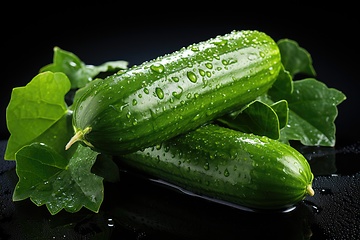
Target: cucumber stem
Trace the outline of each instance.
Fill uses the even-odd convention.
[[[307,186],[306,190],[309,196],[314,196],[315,193],[313,189],[311,184],[307,185]]]
[[[85,143],[87,145],[91,147],[93,147],[93,145],[89,142],[85,140],[84,136],[91,131],[91,127],[88,127],[83,130],[76,130],[75,134],[69,141],[66,145],[65,148],[65,150],[67,150],[76,142],[81,141]]]

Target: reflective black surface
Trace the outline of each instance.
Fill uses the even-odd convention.
[[[275,211],[262,212],[250,211],[184,193],[167,185],[162,184],[122,168],[119,183],[105,183],[105,198],[99,213],[94,213],[84,209],[76,213],[60,212],[52,217],[44,206],[38,207],[28,200],[17,202],[11,200],[13,190],[17,181],[14,162],[0,159],[0,195],[0,239],[141,239],[145,240],[156,239],[241,239],[245,236],[249,239],[263,239],[267,238],[282,239],[310,239],[314,240],[325,239],[360,239],[360,142],[340,148],[314,147],[296,146],[309,160],[315,176],[313,186],[315,193],[314,197],[309,197],[289,211]],[[1,153],[3,154],[7,141],[1,141]]]

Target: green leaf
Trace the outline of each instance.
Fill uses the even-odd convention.
[[[338,114],[337,105],[344,101],[346,97],[343,93],[333,88],[328,88],[324,83],[312,78],[306,78],[308,79],[299,80],[294,82],[294,89],[293,93],[283,96],[270,96],[274,99],[286,99],[289,107],[289,118],[287,126],[280,130],[280,137],[281,141],[287,142],[290,140],[299,140],[302,144],[310,146],[335,146],[335,126],[334,121]]]
[[[311,55],[303,48],[299,46],[297,42],[289,39],[282,39],[277,42],[280,51],[282,63],[286,70],[290,72],[291,76],[293,77],[297,74],[301,73],[313,77],[317,75],[313,67]]]
[[[263,102],[258,100],[255,100],[247,105],[239,111],[231,114],[225,115],[217,120],[226,125],[227,127],[248,133],[253,133],[257,135],[267,136],[274,139],[278,139],[280,134],[279,129],[279,121],[278,117],[276,113],[270,106]],[[280,106],[277,111],[281,111]]]
[[[102,178],[91,173],[91,168],[95,161],[98,153],[93,151],[89,148],[78,144],[75,152],[70,158],[66,158],[55,151],[50,147],[44,144],[38,143],[33,143],[24,147],[16,153],[16,170],[19,180],[14,191],[13,198],[14,202],[28,198],[38,206],[45,205],[51,214],[53,215],[64,209],[69,212],[76,212],[85,207],[94,212],[98,212],[103,199],[104,192]]]
[[[99,154],[96,161],[92,168],[92,172],[99,176],[103,177],[105,181],[112,182],[118,182],[120,179],[119,169],[117,164],[113,161],[113,156],[105,154]]]
[[[287,125],[288,121],[289,112],[288,103],[286,100],[281,100],[279,101],[274,103],[269,106],[275,111],[278,118],[279,124],[279,128],[281,129],[283,128]]]
[[[101,72],[114,71],[120,69],[127,69],[128,62],[119,60],[120,61],[110,61],[102,64],[98,66],[91,65],[87,65],[82,61],[73,53],[63,50],[58,47],[54,47],[54,52],[53,63],[47,65],[41,68],[40,72],[50,71],[55,72],[62,72],[66,74],[70,80],[72,89],[82,88],[96,76]]]
[[[257,100],[258,100],[271,106],[271,107],[276,113],[278,118],[279,124],[279,128],[281,129],[287,125],[289,112],[288,105],[287,101],[278,97],[275,103],[271,98],[271,96],[287,96],[293,92],[293,82],[292,77],[289,72],[282,67],[276,80],[267,93],[263,95],[258,97]]]
[[[267,94],[270,95],[287,95],[292,93],[293,91],[293,80],[291,75],[289,71],[286,70],[282,67],[276,80],[268,91]]]
[[[70,83],[66,75],[62,73],[43,72],[34,77],[25,87],[14,88],[12,92],[10,101],[6,111],[7,126],[10,134],[4,158],[7,160],[14,160],[16,152],[22,147],[35,141],[35,140],[50,144],[53,146],[60,142],[69,137],[66,135],[69,125],[69,118],[66,117],[68,112],[64,97],[70,88]],[[63,144],[61,148],[59,144],[57,149],[64,148]]]

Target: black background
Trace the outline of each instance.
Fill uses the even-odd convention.
[[[7,16],[2,15],[2,67],[0,112],[1,139],[6,139],[10,136],[6,126],[6,107],[9,102],[12,88],[26,85],[38,72],[41,67],[52,62],[54,45],[77,55],[84,63],[97,65],[109,60],[127,60],[131,66],[176,50],[187,45],[230,32],[231,30],[254,29],[266,32],[276,40],[288,38],[296,41],[311,54],[317,75],[317,79],[343,92],[348,98],[338,106],[339,114],[336,120],[337,132],[337,144],[347,144],[358,141],[359,129],[358,105],[359,101],[357,94],[359,87],[357,76],[359,62],[358,17],[355,6],[345,2],[320,5],[304,1],[271,2],[265,3],[255,1],[234,3],[228,2],[203,3],[185,2],[169,4],[157,2],[141,3],[133,2],[128,4],[112,1],[103,1],[96,3],[75,4],[64,1],[57,4],[36,6],[33,2],[28,6],[16,3],[4,10],[8,12]]]

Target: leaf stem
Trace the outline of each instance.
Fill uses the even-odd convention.
[[[93,147],[93,146],[90,142],[86,141],[85,137],[84,136],[91,131],[91,127],[88,127],[83,130],[77,130],[75,133],[75,134],[69,141],[66,145],[65,148],[65,150],[67,150],[76,142],[81,141],[85,143],[87,145],[91,147]]]

